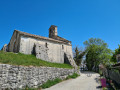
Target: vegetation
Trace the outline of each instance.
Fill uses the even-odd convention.
[[[81,63],[81,59],[79,59],[79,55],[80,51],[79,53],[78,48],[77,46],[75,49],[75,55],[74,59],[77,65],[79,65]]]
[[[81,65],[82,59],[85,54],[85,51],[81,50],[80,49],[79,51],[77,46],[75,49],[75,55],[74,59],[76,63],[78,66]]]
[[[115,49],[115,53],[114,51],[113,55],[111,59],[111,63],[112,62],[116,63],[117,62],[116,57],[117,54],[120,54],[120,44],[118,49]]]
[[[108,49],[108,47],[107,43],[106,43],[102,40],[98,38],[89,38],[91,39],[87,40],[84,42],[85,48],[84,50],[79,50],[79,48],[77,47],[73,50],[75,50],[74,56],[74,59],[76,63],[78,66],[81,65],[81,62],[85,64],[86,64],[87,68],[87,69],[91,71],[91,70],[98,71],[99,65],[99,64],[103,64],[105,66],[110,66],[110,65],[115,63],[116,61],[117,63],[116,59],[116,55],[119,54],[120,54],[120,46],[119,44],[119,48],[115,50],[115,51],[113,54],[112,50]],[[82,60],[84,56],[86,57],[85,60],[82,61]]]
[[[105,90],[109,90],[105,87],[101,89]]]
[[[61,79],[57,78],[54,80],[49,80],[44,84],[40,86],[40,87],[44,89],[47,88],[48,88],[62,81]]]
[[[66,80],[72,78],[73,78],[73,79],[78,77],[79,75],[76,73],[72,74],[74,75],[68,75],[66,78]]]
[[[62,80],[58,78],[54,79],[56,80],[49,80],[45,83],[37,88],[31,88],[27,87],[23,90],[39,90],[43,89],[48,88],[60,82],[62,82]],[[65,80],[72,78],[73,78],[73,79],[78,77],[79,75],[75,73],[73,75],[69,75]]]
[[[20,53],[16,54],[11,52],[6,52],[0,51],[0,63],[9,64],[16,65],[31,66],[46,66],[50,67],[65,68],[72,68],[72,66],[68,64],[64,64],[54,63],[49,62],[38,59],[33,55],[25,55]]]
[[[96,38],[90,38],[89,40],[84,42],[84,44],[86,47],[86,63],[88,70],[90,70],[94,69],[96,72],[100,63],[101,63],[105,65],[109,64],[111,57],[112,53],[110,49],[108,49],[108,47],[107,42],[106,44],[103,40]]]

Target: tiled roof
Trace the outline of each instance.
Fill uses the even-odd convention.
[[[54,36],[54,39],[59,40],[65,42],[70,42],[71,44],[71,42],[59,36]]]
[[[13,31],[16,32],[17,32],[21,35],[25,36],[26,37],[30,37],[38,39],[42,40],[41,39],[55,42],[60,43],[71,45],[71,41],[69,41],[65,39],[58,36],[57,35],[55,40],[55,38],[53,39],[54,38],[49,38],[37,35],[31,34],[17,30]]]

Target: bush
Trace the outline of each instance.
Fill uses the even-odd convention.
[[[44,84],[40,86],[40,87],[44,89],[44,88],[48,88],[62,81],[61,79],[57,78],[54,80],[49,80]]]
[[[108,90],[105,86],[103,89],[104,90]]]
[[[72,78],[73,78],[73,79],[78,77],[79,75],[76,73],[72,74],[74,75],[68,75],[66,79],[66,80]]]

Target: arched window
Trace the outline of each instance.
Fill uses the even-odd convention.
[[[40,49],[41,45],[40,47],[39,45],[39,51]]]
[[[62,49],[64,49],[64,45],[62,45]]]

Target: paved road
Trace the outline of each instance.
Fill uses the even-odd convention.
[[[82,75],[80,76],[79,77],[75,79],[71,79],[66,81],[64,81],[51,87],[47,89],[43,89],[46,90],[100,90],[100,89],[96,87],[100,86],[100,83],[98,79],[99,78],[99,74],[91,72],[84,72],[80,74]]]

